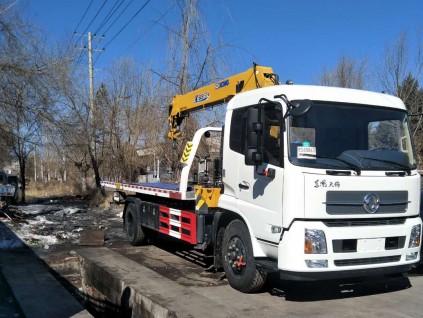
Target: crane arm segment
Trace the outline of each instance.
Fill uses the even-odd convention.
[[[179,127],[184,119],[190,112],[228,102],[234,96],[239,93],[263,87],[277,85],[278,83],[278,76],[274,74],[271,67],[259,66],[254,63],[254,66],[246,71],[227,78],[221,81],[195,90],[183,95],[177,95],[173,98],[172,103],[169,108],[169,118],[170,130],[168,134],[169,138],[174,140],[180,136]]]

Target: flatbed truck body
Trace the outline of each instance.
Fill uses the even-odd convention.
[[[406,109],[401,99],[383,94],[358,90],[312,86],[276,85],[238,94],[228,102],[224,129],[207,127],[199,130],[187,146],[189,153],[185,157],[180,181],[177,185],[102,182],[103,187],[116,191],[116,201],[125,203],[124,219],[127,236],[134,245],[143,243],[147,228],[181,239],[213,254],[216,267],[223,267],[230,283],[235,288],[244,292],[256,291],[262,286],[268,272],[277,270],[283,279],[308,280],[404,273],[419,261],[422,222],[419,216],[420,204],[420,176],[417,169]],[[220,179],[212,184],[202,185],[190,183],[190,173],[200,140],[210,133],[221,134]]]

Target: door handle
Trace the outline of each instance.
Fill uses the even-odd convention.
[[[246,183],[239,183],[239,188],[243,190],[248,190],[249,189],[249,185]]]

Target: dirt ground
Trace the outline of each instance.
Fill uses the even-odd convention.
[[[127,241],[124,234],[122,217],[123,207],[112,204],[107,208],[99,207],[90,207],[88,200],[76,196],[52,199],[39,199],[29,204],[14,206],[0,212],[0,223],[12,230],[16,236],[5,237],[6,231],[0,231],[0,249],[13,249],[27,245],[49,266],[53,275],[84,305],[89,309],[89,304],[85,303],[82,287],[77,254],[76,250],[90,246],[101,246],[111,248],[122,255],[151,269],[170,279],[186,286],[218,286],[228,284],[222,271],[215,271],[212,265],[212,258],[192,249],[192,246],[175,239],[158,235],[151,235],[152,245],[140,247],[132,247]],[[9,294],[7,301],[12,302]]]

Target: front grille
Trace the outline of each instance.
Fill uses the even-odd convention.
[[[335,260],[334,263],[337,266],[348,266],[369,265],[374,264],[389,263],[396,262],[400,261],[401,257],[401,255],[398,255],[394,256],[381,257],[371,258],[350,259],[339,260]]]
[[[340,220],[336,219],[332,220],[326,220],[322,222],[328,227],[346,227],[363,226],[367,226],[390,225],[397,225],[404,224],[406,220],[405,218],[384,218],[380,219],[346,219]]]
[[[328,191],[326,194],[326,200],[324,203],[326,206],[326,212],[331,215],[348,215],[367,214],[367,213],[364,207],[364,199],[367,194],[375,194],[379,199],[379,208],[374,214],[405,213],[408,208],[408,191],[332,191]]]
[[[341,215],[362,214],[368,214],[363,207],[363,205],[341,205],[331,204],[327,203],[326,212],[331,215]],[[377,214],[398,213],[402,213],[406,212],[407,208],[407,204],[391,204],[393,205],[380,206],[379,210],[375,213]]]

